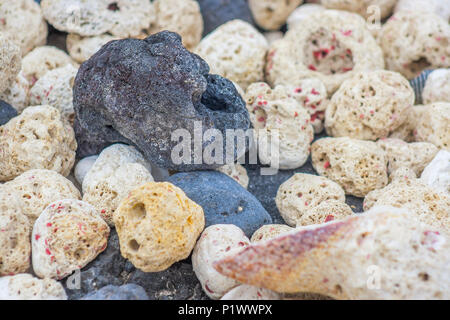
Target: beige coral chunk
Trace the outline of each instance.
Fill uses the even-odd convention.
[[[307,110],[310,115],[310,120],[308,121],[312,124],[315,133],[319,133],[323,130],[324,126],[325,111],[327,108],[329,101],[327,98],[327,91],[325,86],[321,80],[317,78],[307,78],[299,80],[294,83],[285,86],[289,94],[295,99]]]
[[[391,14],[396,4],[397,0],[321,0],[321,4],[325,7],[329,9],[333,9],[344,10],[357,13],[366,18],[367,18],[375,14],[375,10],[379,10],[380,14],[379,18],[383,19]]]
[[[431,13],[437,14],[447,21],[450,21],[450,0],[398,0],[394,12],[396,13],[399,11],[415,11]]]
[[[437,69],[432,72],[428,77],[422,92],[422,97],[424,104],[430,104],[434,102],[450,102],[450,69]]]
[[[52,279],[47,278],[43,279],[36,278],[29,274],[20,274],[13,276],[8,276],[0,278],[0,300],[67,300],[67,296],[61,283]]]
[[[258,155],[261,163],[274,165],[274,161],[276,160],[280,169],[293,169],[301,166],[308,160],[310,144],[313,139],[314,134],[314,130],[310,122],[310,115],[294,97],[290,96],[287,88],[281,85],[277,86],[273,89],[265,83],[252,83],[247,89],[245,99],[255,133],[255,137],[258,138]],[[278,158],[274,159],[276,156],[271,151],[275,148],[278,152]]]
[[[384,69],[383,53],[370,32],[365,21],[361,16],[349,12],[334,10],[323,10],[311,14],[287,32],[283,39],[272,44],[267,54],[266,79],[271,85],[284,84],[291,84],[303,78],[319,78],[325,85],[330,96],[344,81],[359,72]]]
[[[29,93],[30,85],[28,81],[24,76],[22,72],[19,72],[13,84],[6,90],[2,93],[0,93],[0,99],[4,100],[13,106],[19,113],[23,111],[29,104]]]
[[[100,216],[93,206],[85,202],[74,199],[66,199],[53,202],[45,209],[36,221],[33,228],[32,239],[32,257],[33,269],[37,276],[44,278],[62,279],[71,274],[74,270],[78,270],[84,267],[106,248],[110,229]]]
[[[22,72],[24,76],[29,82],[31,87],[34,85],[37,80],[43,76],[49,71],[58,68],[66,66],[67,64],[71,64],[76,67],[78,67],[76,63],[71,59],[69,55],[63,51],[55,47],[51,46],[42,46],[34,49],[25,56],[23,57],[22,64]]]
[[[209,64],[211,73],[218,74],[235,82],[245,90],[252,83],[264,80],[264,71],[263,73],[266,52],[268,48],[268,43],[264,36],[248,23],[240,20],[232,20],[220,26],[204,38],[193,51],[200,56]]]
[[[130,260],[134,266],[145,272],[157,272],[167,269],[174,263],[188,257],[194,247],[197,239],[204,228],[205,222],[203,211],[201,207],[187,197],[181,189],[167,182],[150,182],[133,190],[120,204],[113,217],[120,243],[120,250],[123,257]]]
[[[2,93],[6,90],[10,88],[13,84],[20,70],[22,62],[21,61],[21,57],[20,48],[14,43],[12,39],[12,35],[1,33],[0,36],[0,93]]]
[[[419,120],[427,108],[427,106],[421,105],[416,105],[407,110],[406,116],[406,120],[396,129],[391,133],[389,137],[403,140],[407,142],[414,142],[415,140],[414,134],[417,134],[416,128]]]
[[[151,2],[146,0],[117,0],[113,2],[109,0],[92,0],[88,1],[80,0],[41,0],[41,7],[46,20],[58,30],[78,34],[82,36],[96,36],[108,32],[115,36],[124,37],[129,37],[138,36],[143,30],[148,28],[155,18],[154,8]]]
[[[250,241],[239,227],[231,224],[216,224],[208,227],[204,230],[195,247],[192,254],[192,263],[193,269],[205,293],[212,299],[219,299],[233,288],[240,284],[232,279],[219,274],[213,267],[213,262],[219,259],[221,259],[246,246],[249,245]]]
[[[322,11],[326,9],[321,5],[317,3],[307,3],[298,7],[291,13],[287,19],[287,28],[288,30],[294,28],[297,24],[301,23],[305,19],[311,14],[318,11]]]
[[[406,143],[404,140],[389,138],[387,139],[381,139],[377,141],[377,144],[385,151],[388,162],[388,174],[392,173],[401,167],[407,167],[413,170],[416,176],[420,176],[423,170],[433,159],[439,150],[435,145],[425,142],[420,142]]]
[[[251,238],[251,242],[265,241],[266,240],[274,238],[280,235],[291,231],[295,229],[287,225],[281,224],[267,224],[269,225],[264,225],[254,232]]]
[[[415,133],[415,140],[417,141],[428,142],[433,144],[439,148],[450,151],[450,102],[438,102],[426,106],[422,115],[417,121],[417,125]]]
[[[51,105],[59,110],[63,118],[73,124],[73,122],[75,115],[73,104],[73,94],[72,89],[78,69],[68,63],[66,66],[49,71],[37,80],[30,92],[30,104],[35,105]]]
[[[220,300],[280,300],[280,295],[276,292],[265,289],[247,285],[239,285],[231,290],[223,296]]]
[[[104,179],[101,179],[88,186],[83,192],[83,200],[93,205],[100,214],[103,219],[107,222],[109,226],[113,226],[113,216],[121,201],[128,196],[131,191],[143,184],[154,181],[153,177],[147,169],[142,165],[138,163],[125,163],[114,171],[112,174]]]
[[[364,72],[356,74],[351,78],[343,82],[340,88],[334,93],[326,110],[325,115],[325,127],[328,134],[335,137],[347,136],[351,138],[365,140],[374,140],[385,137],[405,122],[408,114],[408,109],[412,107],[415,99],[414,92],[409,83],[403,76],[398,73],[384,70],[376,70],[378,71]]]
[[[10,193],[10,200],[17,199],[24,213],[28,219],[30,228],[30,233],[36,219],[50,203],[60,199],[81,199],[80,193],[73,183],[55,171],[42,169],[35,169],[26,171],[11,181],[5,183],[2,187]]]
[[[365,211],[373,207],[387,205],[407,209],[410,214],[414,215],[423,222],[440,230],[450,234],[450,198],[445,194],[435,190],[423,182],[419,179],[396,179],[384,188],[372,191],[365,196],[363,206]]]
[[[395,180],[401,179],[400,180],[416,179],[417,177],[416,173],[411,169],[409,167],[405,167],[403,166],[394,170],[389,176],[389,183]]]
[[[7,181],[12,179],[24,172],[31,169],[46,169],[53,170],[65,176],[68,176],[75,162],[75,152],[77,145],[72,127],[61,119],[60,113],[56,108],[49,106],[33,106],[25,109],[22,114],[12,119],[6,124],[0,127],[0,181]]]
[[[253,244],[216,262],[214,266],[222,274],[243,283],[279,292],[308,292],[324,294],[336,299],[449,299],[450,285],[448,270],[450,262],[450,243],[446,235],[441,234],[431,227],[423,224],[411,217],[411,213],[391,207],[380,207],[361,215],[352,216],[344,220],[310,227],[276,238],[267,242]]]
[[[47,39],[48,30],[46,21],[45,21],[39,4],[32,0],[1,0],[0,3],[0,32],[10,34],[21,50],[21,55],[23,56],[34,48],[45,44]]]
[[[439,16],[431,13],[412,11],[400,11],[391,17],[383,26],[379,37],[380,45],[384,53],[387,69],[399,72],[409,79],[412,79],[420,74],[425,69],[445,67],[450,67],[450,27],[448,23]]]
[[[109,146],[102,151],[90,169],[86,174],[83,180],[82,187],[83,192],[99,181],[104,180],[113,175],[115,171],[125,164],[130,163],[135,163],[140,164],[146,168],[150,173],[151,169],[150,164],[145,159],[141,153],[134,147],[119,143]]]
[[[231,177],[245,188],[248,189],[249,179],[246,169],[241,164],[237,163],[234,164],[230,165],[225,165],[216,169],[216,170],[225,174]]]
[[[153,3],[157,18],[150,29],[150,33],[154,33],[166,30],[178,33],[182,38],[183,45],[188,49],[193,49],[200,41],[202,37],[203,27],[203,20],[198,2],[193,0],[155,0]]]
[[[281,26],[285,24],[287,19],[296,7],[303,3],[303,0],[294,0],[290,1],[280,0],[249,0],[248,3],[251,11],[256,23],[262,28],[268,30],[278,30]]]
[[[340,200],[330,199],[321,202],[317,205],[306,211],[296,222],[296,227],[318,224],[324,223],[332,221],[341,220],[353,214],[352,209],[344,202]]]
[[[344,191],[340,185],[324,177],[308,174],[300,173],[296,173],[289,179],[280,185],[275,200],[278,209],[281,215],[287,224],[295,227],[302,217],[309,209],[318,205],[323,201],[333,199],[343,202],[345,201],[345,195]]]
[[[311,148],[312,162],[313,167],[319,174],[328,178],[336,182],[344,189],[346,194],[353,195],[357,197],[363,197],[370,191],[384,187],[388,183],[387,166],[387,160],[384,150],[374,142],[361,140],[351,139],[347,137],[339,138],[323,138],[318,140],[313,143]]]
[[[15,274],[28,271],[30,264],[31,249],[30,236],[31,229],[28,223],[28,220],[20,204],[20,200],[16,194],[8,192],[6,186],[0,185],[0,268],[0,277],[7,275]]]
[[[423,171],[420,179],[428,185],[436,190],[443,192],[450,196],[450,152],[444,150],[440,150],[435,157],[427,166]]]
[[[96,36],[88,37],[83,37],[76,34],[69,34],[66,39],[67,50],[71,58],[77,62],[81,63],[87,60],[94,54],[99,50],[100,50],[102,46],[111,41],[119,39],[118,37],[112,36],[108,34],[104,34]]]

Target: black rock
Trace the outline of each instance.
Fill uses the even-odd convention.
[[[70,300],[75,300],[80,299],[86,296],[94,294],[104,287],[109,285],[116,286],[121,286],[125,284],[136,284],[143,287],[151,300],[170,300],[199,299],[208,299],[206,295],[202,292],[201,286],[194,273],[189,259],[178,262],[165,271],[153,273],[146,273],[137,269],[128,261],[121,256],[118,236],[116,231],[112,228],[108,242],[107,249],[103,252],[92,262],[82,269],[80,273],[80,285],[78,289],[69,289],[65,278],[62,283]]]
[[[182,45],[180,36],[175,33],[164,31],[142,40],[136,39],[127,39],[109,42],[79,68],[74,85],[75,131],[79,147],[77,156],[82,157],[98,153],[108,145],[119,142],[135,145],[155,166],[181,171],[217,168],[221,164],[194,164],[194,159],[202,156],[206,146],[211,145],[213,138],[200,144],[201,148],[194,148],[194,128],[201,125],[200,137],[206,130],[216,129],[223,133],[228,129],[248,129],[250,125],[249,116],[243,100],[237,92],[232,82],[217,75],[210,75],[207,63],[198,56],[186,50]],[[186,156],[187,162],[178,163],[172,159],[172,150],[183,141],[187,141],[177,135],[177,129],[184,129],[192,141],[186,145],[191,148],[181,155]],[[224,163],[226,155],[224,143],[223,148],[223,158],[217,162]],[[235,151],[235,158],[246,150]]]
[[[204,28],[203,35],[206,35],[215,29],[219,26],[231,20],[238,19],[243,20],[250,23],[254,25],[252,15],[246,0],[197,0],[200,6],[201,11],[204,23]]]
[[[144,289],[140,286],[133,284],[125,284],[127,285],[118,286],[108,285],[95,292],[93,292],[80,299],[82,300],[149,300],[149,299]]]
[[[195,171],[197,172],[178,173],[171,176],[168,181],[181,188],[189,198],[201,206],[203,209],[205,217],[205,227],[215,224],[233,224],[241,228],[248,237],[251,237],[253,233],[263,225],[272,223],[271,217],[256,198],[249,192],[233,179],[222,173],[215,171]]]
[[[6,124],[9,120],[18,115],[17,110],[12,107],[11,105],[6,102],[2,100],[0,100],[0,125],[2,125]]]

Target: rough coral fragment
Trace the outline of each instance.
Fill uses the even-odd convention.
[[[280,236],[267,242],[253,244],[216,262],[213,266],[222,274],[243,283],[280,292],[311,292],[324,294],[339,299],[448,299],[450,286],[448,279],[448,266],[450,262],[450,244],[446,236],[435,232],[430,226],[419,223],[407,212],[390,207],[379,207],[371,212],[348,218],[344,220],[301,229],[297,232]],[[370,277],[374,271],[380,273],[379,282]],[[377,290],[372,289],[377,286]]]

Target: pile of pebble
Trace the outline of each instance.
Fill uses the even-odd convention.
[[[450,1],[446,0],[323,0],[319,1],[249,0],[40,0],[0,0],[0,299],[446,299],[450,299]],[[170,135],[180,127],[195,136],[199,122],[203,132],[256,129],[254,138],[279,132],[279,173],[264,176],[261,172],[272,160],[259,149],[258,164],[240,164],[249,147],[233,149],[234,164],[173,162],[172,152],[178,143]],[[377,291],[367,286],[368,271],[375,266],[380,273]],[[372,6],[378,6],[380,22],[370,20]],[[200,149],[212,148],[213,140],[205,140]],[[195,158],[195,148],[186,156]]]

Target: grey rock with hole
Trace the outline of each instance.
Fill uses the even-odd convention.
[[[249,129],[250,122],[245,103],[236,90],[232,82],[217,75],[210,75],[207,63],[198,56],[186,50],[182,45],[180,36],[175,33],[164,31],[142,40],[136,39],[126,39],[109,42],[81,66],[76,77],[74,87],[75,131],[78,144],[78,158],[98,153],[108,145],[119,142],[131,144],[137,147],[151,163],[162,168],[182,171],[217,168],[221,164],[209,164],[204,161],[200,164],[193,164],[195,157],[202,157],[204,149],[214,140],[200,142],[201,148],[194,148],[194,129],[201,124],[200,136],[209,129],[216,129],[223,134],[228,129]],[[183,129],[188,138],[192,139],[189,151],[174,153],[186,156],[187,161],[179,164],[172,156],[172,150],[180,144],[181,138],[173,137],[177,129]],[[235,159],[247,150],[234,150]],[[224,143],[222,161],[226,156],[226,147]]]

